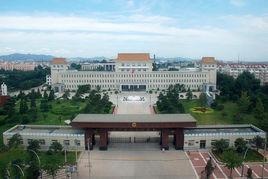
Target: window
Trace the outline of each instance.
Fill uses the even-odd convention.
[[[63,144],[67,146],[71,145],[70,144],[70,141],[68,140],[64,140]]]
[[[27,141],[29,145],[33,140],[34,139],[29,139]]]
[[[194,142],[196,141],[193,140],[189,140],[188,142],[188,146],[194,146]]]
[[[80,146],[81,145],[80,140],[75,140],[75,144],[76,146]]]
[[[40,139],[39,142],[40,145],[45,145],[45,140],[44,139]]]
[[[57,140],[53,140],[50,142],[54,143],[55,142],[59,142]]]

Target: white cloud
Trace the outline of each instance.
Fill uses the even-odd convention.
[[[267,21],[267,17],[258,17],[252,16],[240,17],[228,16],[221,19],[223,22],[230,21],[238,25],[234,29],[230,28],[219,28],[211,26],[205,27],[194,27],[182,28],[178,26],[177,20],[169,17],[158,16],[133,15],[128,17],[104,18],[90,18],[74,16],[49,16],[0,16],[0,53],[8,53],[12,50],[19,52],[43,53],[64,56],[93,56],[98,55],[113,56],[122,51],[147,51],[158,55],[173,56],[182,55],[180,56],[199,57],[205,55],[209,55],[224,59],[236,58],[238,53],[243,54],[248,58],[254,58],[254,59],[266,57],[268,59],[266,52],[268,41],[266,34],[266,40],[260,41],[259,36],[268,31]],[[240,33],[247,28],[251,30],[247,33]],[[253,38],[247,38],[250,34]],[[250,23],[246,23],[249,18]]]
[[[246,0],[230,0],[230,3],[235,6],[240,7],[244,6],[246,4]]]

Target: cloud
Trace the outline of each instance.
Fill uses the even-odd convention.
[[[245,5],[246,4],[246,0],[230,0],[230,4],[235,5],[233,6],[241,7]]]
[[[149,52],[165,56],[177,56],[200,57],[206,55],[214,56],[225,59],[236,58],[238,53],[243,54],[249,58],[254,58],[267,57],[266,51],[268,40],[259,41],[261,35],[268,31],[267,20],[267,16],[226,16],[220,19],[223,23],[232,23],[229,27],[222,28],[213,26],[199,27],[180,27],[177,19],[169,17],[153,15],[134,14],[130,16],[119,16],[106,18],[94,17],[67,16],[53,15],[54,16],[45,15],[25,16],[27,15],[14,16],[0,15],[0,53],[8,53],[12,51],[22,52],[41,53],[63,56],[94,56],[98,55],[113,56],[122,51]],[[245,29],[251,29],[245,33],[241,33]],[[234,28],[233,24],[238,24]],[[254,39],[253,37],[259,37]]]

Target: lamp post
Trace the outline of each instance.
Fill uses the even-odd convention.
[[[241,173],[241,177],[243,177],[244,173],[244,164],[245,158],[249,149],[249,146],[247,146],[247,148],[244,154],[243,159],[242,169]]]
[[[90,177],[91,170],[90,166],[91,168],[90,163],[90,153],[91,141],[91,137],[88,138],[88,144],[87,142],[88,148],[88,159],[89,173],[89,179]]]
[[[22,169],[19,165],[16,164],[12,164],[19,169],[22,174],[23,178],[24,177],[24,173]]]
[[[33,152],[38,160],[40,173],[40,178],[42,179],[42,175],[41,164],[40,158],[37,153],[33,150],[32,149],[28,149],[28,151]]]
[[[266,155],[265,157],[266,153],[267,146],[266,141],[266,137],[265,140],[265,144],[264,149],[263,158],[262,171],[262,179],[264,178],[264,167],[265,161]]]

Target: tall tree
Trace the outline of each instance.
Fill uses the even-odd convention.
[[[49,96],[48,97],[48,101],[53,101],[55,98],[54,90],[50,90]]]
[[[251,104],[250,98],[247,92],[243,92],[242,91],[241,96],[238,102],[239,111],[242,113],[249,113],[249,108]]]
[[[233,150],[227,150],[223,152],[223,161],[225,165],[230,171],[230,178],[232,178],[232,173],[233,169],[237,168],[238,167],[242,166],[243,160],[243,158]]]
[[[15,99],[13,98],[9,98],[11,99],[7,99],[9,100],[4,104],[3,109],[6,115],[7,113],[8,117],[10,117],[14,115],[15,113]]]
[[[63,95],[62,98],[66,100],[68,100],[70,96],[70,91],[68,90],[66,90]]]
[[[21,98],[20,102],[20,106],[19,110],[20,114],[24,114],[27,113],[28,109],[28,107],[27,102],[25,98]]]
[[[199,102],[200,106],[205,108],[206,106],[207,108],[208,103],[207,105],[208,101],[207,97],[205,93],[201,93],[199,97]]]
[[[48,99],[48,95],[46,90],[45,89],[43,96],[44,99]]]
[[[254,108],[254,113],[255,117],[259,122],[263,122],[263,121],[265,117],[265,112],[263,104],[261,99],[259,98],[257,98],[256,105],[255,110]]]
[[[48,100],[45,98],[46,99],[42,99],[40,103],[40,108],[41,112],[48,112],[49,110]]]
[[[186,95],[188,100],[191,100],[193,98],[193,94],[190,88],[188,88]]]

